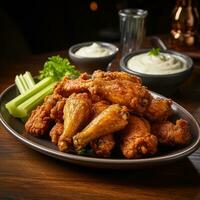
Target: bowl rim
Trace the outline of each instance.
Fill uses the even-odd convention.
[[[137,50],[133,52],[127,54],[120,59],[120,67],[121,69],[126,71],[126,72],[137,75],[142,77],[153,78],[151,77],[160,78],[164,78],[175,77],[181,75],[182,75],[193,70],[194,64],[192,58],[182,53],[179,53],[179,52],[167,49],[168,50],[162,50],[161,48],[160,52],[165,53],[167,53],[175,55],[180,57],[185,60],[188,68],[183,71],[170,74],[147,74],[139,72],[137,72],[128,68],[127,65],[127,61],[132,57],[140,54],[145,53],[151,50],[151,48],[145,48],[147,49],[143,49]]]
[[[109,59],[116,55],[118,53],[119,49],[117,46],[111,43],[99,41],[91,41],[87,42],[84,42],[75,44],[69,48],[68,52],[70,57],[73,57],[77,59],[83,59],[92,60],[90,61],[94,60],[94,61],[98,60],[102,60]],[[96,43],[101,45],[107,48],[110,47],[109,49],[113,52],[112,53],[106,56],[96,57],[86,57],[80,56],[75,54],[76,51],[82,47],[91,45],[92,43]]]
[[[124,17],[135,18],[144,18],[148,15],[148,11],[144,9],[138,9],[130,8],[127,8],[120,10],[118,13],[120,17]]]

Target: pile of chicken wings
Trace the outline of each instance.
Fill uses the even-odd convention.
[[[171,105],[172,101],[168,99],[153,98],[153,97],[146,87],[142,85],[140,78],[136,76],[128,74],[124,72],[106,72],[98,70],[91,75],[84,73],[77,79],[71,80],[66,77],[57,84],[52,95],[46,97],[43,104],[37,107],[31,114],[25,125],[26,132],[38,137],[49,135],[53,143],[58,146],[58,149],[63,152],[79,152],[85,148],[90,147],[96,157],[110,157],[115,149],[118,149],[125,158],[144,158],[158,153],[159,146],[171,147],[181,147],[190,143],[192,136],[190,132],[188,122],[183,119],[178,119],[175,123],[169,120],[173,112]]]

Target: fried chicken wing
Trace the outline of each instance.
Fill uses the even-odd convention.
[[[144,115],[148,120],[153,121],[163,121],[169,119],[167,118],[173,114],[172,107],[171,108],[172,101],[169,99],[165,99],[155,98],[157,99],[153,99],[147,108],[147,109],[144,113]]]
[[[90,81],[92,80],[88,80],[89,77],[87,73],[83,73],[80,77],[74,80],[71,80],[66,77],[61,81],[57,84],[54,90],[54,93],[62,95],[64,97],[68,97],[72,94],[75,93],[79,93],[88,92],[88,83],[92,82]]]
[[[77,94],[74,93],[67,99],[64,108],[64,129],[62,134],[59,139],[58,143],[58,147],[60,151],[69,151],[72,145],[72,137],[87,123],[89,118],[91,114],[91,108],[92,104],[90,99],[87,93],[83,93]]]
[[[59,122],[57,122],[53,127],[50,132],[51,142],[57,145],[60,135],[63,133],[64,128],[63,123]]]
[[[53,94],[51,95],[46,97],[43,104],[40,106],[39,106],[34,110],[32,112],[25,125],[25,130],[29,133],[34,135],[35,136],[41,136],[47,133],[51,128],[53,124],[53,120],[50,117],[50,113],[51,109],[55,106],[56,102],[63,97],[57,94]]]
[[[180,119],[176,121],[176,124],[173,124],[173,123],[169,121],[165,121],[158,123],[153,124],[152,127],[152,133],[157,136],[159,143],[166,146],[184,146],[188,144],[191,141],[192,137],[192,136],[189,129],[188,123],[186,120]]]
[[[135,83],[131,81],[125,79],[121,79],[109,80],[109,81],[99,78],[93,80],[89,88],[89,91],[100,96],[104,99],[114,104],[118,104],[123,105],[127,107],[132,111],[138,113],[136,114],[141,114],[145,112],[146,108],[149,104],[151,99],[151,96],[149,92],[145,87],[138,83]]]
[[[145,111],[147,106],[150,104],[151,96],[149,92],[145,87],[141,85],[140,79],[135,76],[130,75],[124,72],[107,72],[97,71],[93,73],[92,79],[89,79],[81,77],[75,80],[71,80],[65,79],[55,88],[55,93],[61,94],[62,96],[67,97],[73,93],[87,92],[91,94],[92,96],[96,95],[102,99],[102,100],[106,100],[114,104],[119,104],[128,107],[132,111],[141,114]]]
[[[91,148],[92,148],[94,153],[99,157],[109,157],[113,148],[114,148],[115,144],[116,143],[112,132],[111,134],[105,135],[91,141],[90,144]],[[96,103],[95,103],[92,108],[93,109],[94,119],[97,116],[104,110],[109,106],[108,102],[104,101],[100,101]]]
[[[150,133],[150,125],[147,120],[131,115],[129,118],[129,122],[125,129],[122,131],[121,146],[121,150],[123,154],[126,158],[140,158],[144,156],[151,155],[155,154],[157,151],[157,139],[155,136]]]
[[[114,135],[112,134],[107,134],[109,135],[102,136],[94,140],[90,143],[90,145],[94,152],[98,157],[103,157],[105,158],[110,156],[111,152],[115,146],[116,142],[115,143]]]
[[[62,98],[58,101],[57,101],[56,105],[51,109],[50,114],[51,119],[52,119],[56,122],[63,122],[63,111],[66,100],[65,98]]]
[[[125,158],[140,158],[156,154],[158,144],[169,147],[181,147],[190,143],[192,136],[189,127],[188,122],[182,119],[178,120],[174,123],[167,121],[173,113],[171,99],[161,99],[153,97],[146,87],[142,86],[141,80],[136,76],[123,72],[105,72],[98,70],[91,75],[84,73],[79,78],[72,80],[66,77],[55,86],[53,94],[46,97],[43,104],[37,107],[31,114],[25,125],[25,130],[35,136],[43,136],[49,132],[52,143],[57,144],[60,151],[67,152],[76,150],[78,152],[86,147],[86,154],[89,146],[98,157],[109,157],[115,146],[120,148]]]
[[[99,79],[97,78],[103,79],[108,81],[111,80],[116,80],[114,79],[123,80],[127,80],[132,81],[132,82],[141,84],[141,79],[138,77],[134,75],[131,75],[125,72],[117,72],[119,71],[111,72],[110,71],[106,72],[100,70],[96,70],[92,75],[92,79]]]
[[[102,112],[89,123],[82,131],[78,133],[73,137],[73,141],[75,149],[79,150],[83,148],[91,141],[102,136],[107,135],[113,133],[122,129],[126,126],[128,122],[127,117],[128,119],[128,111],[126,107],[118,105],[119,104],[115,104],[111,105]]]
[[[94,103],[92,107],[93,117],[94,118],[97,116],[103,111],[107,108],[108,108],[110,104],[108,104],[110,103],[104,100],[103,100],[101,101],[100,101],[96,103]]]

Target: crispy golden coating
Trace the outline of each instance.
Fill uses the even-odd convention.
[[[102,97],[98,95],[94,94],[88,93],[89,94],[93,104],[97,103],[98,102],[103,101]]]
[[[94,153],[99,157],[109,157],[111,153],[111,152],[115,146],[116,143],[114,138],[113,133],[111,134],[107,134],[109,135],[102,136],[96,139],[91,141],[90,144],[91,148],[92,148]],[[104,110],[109,106],[108,102],[104,101],[100,101],[100,102],[95,103],[92,108],[93,112],[94,118],[97,116]]]
[[[139,114],[143,113],[150,102],[151,98],[151,96],[147,89],[141,85],[141,81],[140,78],[134,75],[131,75],[125,72],[106,72],[99,70],[98,70],[93,73],[92,78],[92,83],[90,83],[89,89],[91,93],[95,93],[101,96],[102,96],[102,98],[107,100],[114,104],[116,103],[118,104],[127,106],[130,110]]]
[[[158,98],[156,99],[152,99],[151,103],[150,104],[147,108],[147,109],[144,114],[144,115],[148,120],[153,121],[162,121],[167,120],[169,116],[171,116],[173,112],[171,107],[172,101],[169,99],[162,99]]]
[[[135,113],[141,114],[145,112],[146,108],[149,104],[151,99],[151,96],[148,90],[143,86],[139,83],[135,83],[131,81],[124,79],[119,79],[109,80],[109,81],[99,78],[93,80],[89,88],[89,91],[100,96],[104,99],[114,104],[118,104],[123,105],[129,108],[132,112],[137,112]]]
[[[60,151],[69,151],[72,145],[72,138],[88,121],[89,116],[90,118],[91,112],[91,108],[92,104],[90,99],[87,93],[83,93],[77,94],[74,93],[67,99],[64,108],[64,130],[58,141],[58,147]]]
[[[102,136],[107,135],[113,133],[122,129],[127,125],[128,121],[128,111],[126,107],[118,105],[119,104],[115,104],[111,105],[102,112],[96,117],[80,132],[76,134],[73,138],[74,147],[78,150],[82,149],[83,148],[91,141]]]
[[[65,78],[57,84],[52,95],[46,97],[43,104],[35,109],[32,113],[25,125],[26,131],[36,136],[40,136],[44,135],[50,131],[51,141],[58,146],[58,150],[66,152],[73,150],[77,151],[89,146],[98,157],[109,157],[114,147],[119,148],[116,142],[120,144],[121,150],[125,158],[140,158],[152,155],[156,153],[158,143],[162,146],[180,147],[188,144],[192,138],[187,121],[181,119],[176,121],[176,125],[169,121],[169,117],[173,114],[171,99],[164,99],[154,98],[147,89],[146,87],[142,86],[141,80],[136,76],[128,74],[124,72],[105,72],[97,70],[90,76],[86,73],[82,74],[79,78],[72,80]],[[129,113],[131,115],[129,120]]]
[[[138,77],[134,75],[129,74],[125,72],[117,72],[119,71],[111,72],[110,71],[106,72],[100,70],[96,70],[92,75],[92,79],[99,79],[97,78],[103,79],[108,81],[111,80],[116,80],[114,79],[123,80],[127,80],[132,81],[132,82],[141,84],[141,79]]]
[[[125,129],[122,131],[121,146],[121,150],[123,154],[126,158],[140,158],[148,155],[152,155],[156,153],[157,151],[157,138],[153,135],[150,132],[150,124],[145,119],[141,118],[131,115],[129,118],[129,122]]]
[[[103,111],[110,105],[107,101],[103,100],[96,103],[94,103],[92,107],[93,117],[94,118],[97,116]]]
[[[89,76],[88,77],[87,73],[83,73],[80,77],[74,80],[71,80],[66,77],[61,81],[57,84],[54,90],[54,93],[62,95],[64,97],[69,97],[71,94],[76,93],[88,92],[88,83],[92,80],[88,80]]]
[[[63,123],[59,122],[57,122],[53,127],[50,132],[51,141],[52,143],[57,144],[60,136],[63,132],[64,128]]]
[[[173,123],[169,121],[165,121],[158,123],[153,124],[152,127],[152,133],[157,136],[159,143],[166,146],[184,146],[190,143],[192,136],[189,129],[188,123],[186,120],[180,119],[176,121],[176,124],[173,124]]]
[[[128,74],[124,72],[103,72],[98,70],[93,73],[92,79],[88,79],[86,75],[75,80],[71,80],[65,79],[59,83],[56,87],[54,92],[59,94],[65,97],[67,97],[73,93],[77,93],[84,92],[90,93],[92,96],[96,95],[102,99],[102,100],[106,100],[114,104],[118,104],[126,106],[132,111],[140,114],[144,113],[152,98],[149,92],[145,87],[141,85],[140,79],[135,76]]]
[[[63,122],[63,111],[66,100],[65,98],[61,98],[59,101],[58,100],[56,104],[51,110],[50,115],[51,119],[52,119],[56,122]]]
[[[47,96],[44,101],[44,103],[40,106],[39,106],[34,110],[32,111],[31,115],[27,121],[25,125],[25,130],[29,133],[34,135],[35,136],[41,136],[47,133],[51,128],[53,124],[53,122],[51,118],[50,117],[50,112],[51,110],[55,105],[58,100],[62,99],[62,96],[61,96],[57,94],[52,94],[54,95]]]
[[[91,142],[90,141],[90,145],[94,152],[98,157],[109,157],[111,153],[111,152],[115,146],[116,142],[115,143],[114,135],[112,134],[107,134],[109,135],[102,136],[96,139]]]

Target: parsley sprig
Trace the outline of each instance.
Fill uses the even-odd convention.
[[[152,48],[148,53],[148,55],[154,56],[158,56],[160,53],[160,48]]]
[[[57,56],[53,56],[48,58],[48,61],[45,62],[43,70],[40,71],[39,79],[41,80],[45,78],[46,77],[51,77],[56,81],[57,81],[61,80],[64,76],[68,76],[70,79],[74,79],[80,76],[80,72],[75,69],[75,66],[71,65],[68,59],[67,58],[63,58],[58,55]]]

